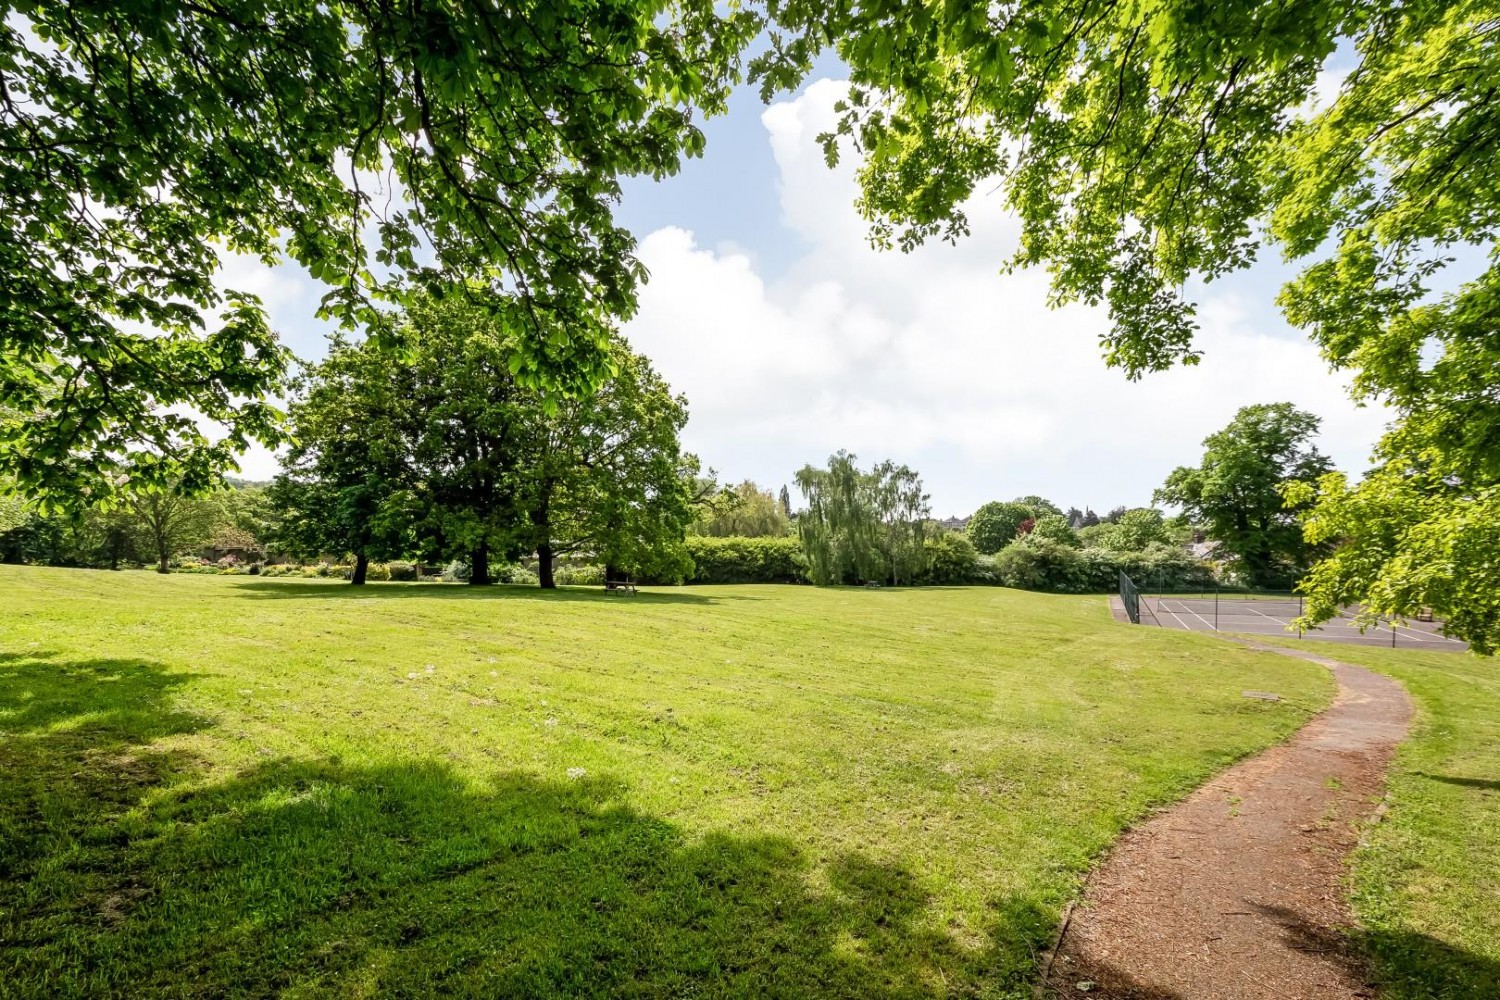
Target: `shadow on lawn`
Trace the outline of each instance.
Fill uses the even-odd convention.
[[[731,602],[764,600],[752,595],[717,594],[713,596],[680,592],[670,588],[643,589],[634,595],[611,594],[600,588],[567,587],[548,591],[538,587],[514,585],[496,585],[481,587],[428,583],[373,583],[358,587],[324,580],[293,579],[238,582],[235,587],[254,599],[311,599],[376,600],[436,598],[451,600],[484,600],[611,603],[683,604],[708,605]]]
[[[1453,785],[1484,790],[1500,790],[1500,780],[1434,774],[1421,772],[1418,776],[1431,780]]]
[[[1054,919],[1028,899],[998,900],[982,940],[961,944],[929,915],[930,897],[910,870],[851,851],[816,859],[783,837],[719,832],[701,838],[627,804],[627,787],[607,777],[555,782],[505,772],[477,782],[440,762],[411,760],[376,765],[270,758],[235,774],[217,773],[186,754],[152,749],[153,740],[203,729],[206,721],[171,710],[171,693],[187,679],[141,661],[66,662],[39,655],[0,660],[0,706],[20,706],[0,717],[0,843],[25,846],[0,855],[0,980],[9,996],[162,995],[266,996],[292,989],[320,995],[633,996],[930,997],[1024,985]]]

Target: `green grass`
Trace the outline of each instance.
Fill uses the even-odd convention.
[[[1402,681],[1419,704],[1412,735],[1399,751],[1390,779],[1388,812],[1354,859],[1351,876],[1353,903],[1363,926],[1360,935],[1373,958],[1387,1000],[1469,1000],[1500,997],[1500,663],[1466,654],[1339,646],[1326,654],[1380,671]]]
[[[1186,792],[1229,762],[1285,736],[1327,701],[1332,684],[1317,666],[1188,633],[1113,624],[1102,600],[996,590],[821,590],[787,587],[686,588],[625,598],[595,592],[290,581],[0,567],[0,996],[776,996],[845,997],[1028,996],[1035,958],[1090,863],[1133,818]],[[1245,688],[1279,691],[1281,704],[1242,698]]]

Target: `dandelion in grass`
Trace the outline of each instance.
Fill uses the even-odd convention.
[[[415,671],[407,673],[407,679],[415,679],[419,676]]]
[[[584,778],[587,774],[586,769],[579,767],[573,767],[567,769],[566,773],[568,778],[575,781]]]
[[[545,719],[543,724],[548,728],[553,728],[557,726],[558,720],[554,717],[550,717]]]

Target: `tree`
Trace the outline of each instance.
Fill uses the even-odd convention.
[[[515,375],[520,349],[517,337],[511,335],[484,310],[461,298],[443,300],[423,299],[410,307],[401,327],[407,362],[395,370],[397,394],[403,401],[403,431],[418,492],[413,498],[412,521],[426,553],[441,558],[467,558],[470,568],[469,585],[482,586],[493,582],[489,570],[492,556],[515,557],[528,550],[527,510],[519,495],[527,479],[522,464],[535,459],[530,438],[535,434],[534,415],[544,404],[535,392],[522,385]]]
[[[909,582],[923,574],[926,559],[925,534],[929,511],[920,478],[911,469],[886,461],[865,473],[857,467],[855,456],[841,450],[830,458],[826,470],[808,466],[797,472],[796,481],[808,505],[797,519],[797,528],[808,562],[810,580],[820,586],[876,581]]]
[[[1287,586],[1305,572],[1318,550],[1304,539],[1298,516],[1305,508],[1299,504],[1288,505],[1283,492],[1291,483],[1312,484],[1331,470],[1331,463],[1310,443],[1319,426],[1318,418],[1287,403],[1242,407],[1228,426],[1204,439],[1205,451],[1201,466],[1176,468],[1155,495],[1157,500],[1180,506],[1188,516],[1207,525],[1212,538],[1218,540],[1251,586]]]
[[[1029,495],[1017,498],[1014,502],[1023,506],[1032,512],[1033,517],[1038,518],[1048,515],[1062,513],[1062,509],[1047,499],[1036,495]]]
[[[1407,474],[1384,466],[1353,487],[1340,473],[1326,475],[1315,485],[1300,481],[1287,486],[1288,503],[1305,510],[1305,537],[1310,544],[1333,547],[1301,584],[1306,596],[1302,626],[1309,627],[1338,617],[1348,605],[1358,605],[1353,624],[1368,628],[1385,621],[1415,618],[1427,608],[1444,622],[1443,632],[1465,639],[1476,652],[1489,655],[1500,649],[1500,488],[1470,491],[1428,471]]]
[[[389,302],[408,303],[421,291],[471,291],[516,340],[521,373],[562,386],[586,389],[605,374],[605,336],[614,319],[631,313],[644,272],[612,214],[622,175],[667,176],[704,146],[693,113],[722,111],[743,48],[760,30],[757,16],[707,0],[563,2],[540,5],[323,3],[318,0],[166,0],[158,3],[62,4],[15,0],[0,21],[0,288],[0,397],[30,408],[55,372],[65,397],[18,435],[0,439],[0,474],[13,475],[26,491],[73,502],[110,492],[119,468],[130,467],[137,485],[204,487],[250,439],[276,443],[277,415],[267,402],[287,363],[254,296],[217,290],[221,247],[272,262],[288,256],[329,287],[324,312],[390,340]],[[209,442],[184,406],[227,427],[223,442]]]
[[[214,498],[190,495],[179,489],[168,488],[135,493],[128,496],[125,503],[144,546],[153,553],[157,561],[157,572],[164,574],[170,572],[170,559],[205,540],[223,519],[223,511]]]
[[[1077,532],[1071,527],[1069,518],[1061,514],[1046,514],[1037,519],[1030,534],[1036,537],[1049,539],[1075,548],[1081,545]]]
[[[296,385],[300,396],[289,409],[294,443],[282,461],[284,470],[265,493],[265,501],[275,508],[277,522],[269,537],[282,549],[305,557],[328,553],[354,555],[351,584],[364,585],[370,559],[397,556],[409,541],[410,519],[397,503],[402,488],[410,483],[409,458],[400,420],[405,401],[396,395],[398,388],[394,358],[367,345],[353,345],[337,339],[325,360],[309,369]],[[233,523],[269,526],[255,499],[232,490],[229,514]]]
[[[1474,520],[1500,480],[1500,410],[1492,390],[1500,381],[1500,260],[1493,253],[1500,224],[1500,186],[1491,167],[1500,149],[1492,82],[1500,73],[1493,4],[1484,0],[1294,4],[1265,0],[1209,5],[1042,2],[1000,7],[770,0],[778,41],[752,65],[766,93],[798,83],[823,45],[835,45],[854,85],[838,125],[822,138],[831,163],[848,142],[862,155],[860,207],[877,242],[909,249],[933,237],[958,239],[969,230],[964,208],[976,190],[1000,188],[1023,229],[1009,267],[1045,266],[1056,302],[1106,303],[1111,321],[1104,352],[1130,377],[1197,360],[1195,309],[1183,290],[1249,266],[1272,250],[1298,267],[1278,299],[1288,321],[1307,330],[1332,366],[1352,372],[1356,396],[1388,403],[1397,417],[1380,455],[1390,474],[1318,495],[1324,525],[1338,522],[1352,503],[1382,508],[1409,491],[1390,488],[1404,474],[1422,480],[1402,522],[1440,527]],[[1371,568],[1346,578],[1342,594],[1382,603],[1393,567],[1430,557],[1416,533],[1398,532]],[[1479,549],[1456,549],[1448,572],[1480,582],[1489,572]],[[1334,54],[1351,64],[1335,94],[1318,95]],[[1466,281],[1453,272],[1483,262]]]
[[[536,401],[523,447],[520,500],[530,522],[529,542],[537,554],[539,583],[543,588],[554,588],[554,557],[583,552],[603,562],[610,580],[632,574],[679,580],[691,567],[683,539],[694,512],[693,497],[698,469],[697,459],[682,452],[678,436],[687,419],[686,399],[675,395],[643,356],[632,353],[621,338],[612,347],[613,374],[590,397],[558,400],[553,408]]]
[[[690,530],[695,534],[722,537],[737,536],[742,537],[783,536],[787,534],[790,521],[784,512],[789,503],[780,502],[770,491],[762,491],[754,482],[747,480],[737,486],[726,490],[717,502],[704,508]]]
[[[1114,523],[1118,547],[1122,551],[1142,551],[1152,544],[1172,544],[1172,534],[1161,511],[1153,508],[1136,508],[1124,512]]]
[[[924,543],[930,514],[929,497],[925,492],[919,475],[905,466],[886,461],[876,466],[869,475],[868,489],[871,511],[878,525],[876,544],[884,559],[892,583],[898,586],[904,581],[910,584],[916,575],[925,570],[927,554]]]
[[[1100,518],[1091,508],[1087,508],[1084,513],[1079,525],[1080,528],[1092,527],[1101,523]]]
[[[784,484],[781,488],[779,496],[779,502],[782,514],[788,523],[794,519],[788,487]]]
[[[1002,502],[994,501],[982,505],[971,518],[967,528],[967,532],[977,551],[986,555],[992,555],[1016,538],[1024,521],[1033,517],[1032,509],[1017,502]]]

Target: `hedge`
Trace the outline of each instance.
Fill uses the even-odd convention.
[[[1144,591],[1191,590],[1214,585],[1213,567],[1180,548],[1156,543],[1139,552],[1120,552],[1101,549],[1077,549],[1049,539],[1029,536],[1011,543],[995,557],[995,575],[1002,586],[1061,593],[1104,593],[1116,590],[1122,569]]]
[[[807,583],[807,565],[799,540],[792,537],[725,537],[687,536],[686,545],[694,566],[686,582],[693,584],[784,583]]]

